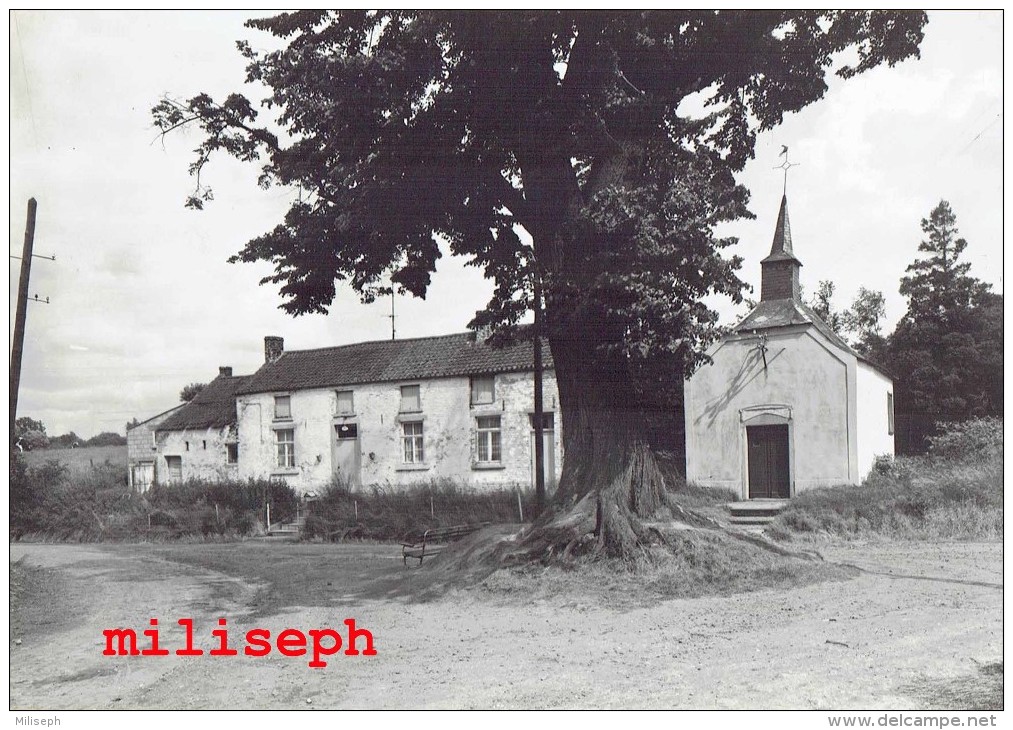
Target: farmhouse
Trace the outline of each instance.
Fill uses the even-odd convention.
[[[220,367],[218,376],[204,387],[191,401],[176,410],[155,428],[154,439],[157,454],[155,480],[158,485],[192,479],[214,480],[237,478],[239,470],[239,454],[236,433],[236,391],[248,380],[250,376],[233,376],[231,367]]]
[[[813,310],[801,302],[798,271],[802,265],[793,250],[786,200],[783,196],[770,254],[762,261],[761,301],[733,330],[710,349],[711,363],[700,368],[685,384],[687,480],[703,486],[728,488],[745,499],[786,498],[819,485],[858,484],[871,469],[876,456],[894,454],[893,384],[891,378],[848,346]]]
[[[318,349],[285,351],[282,337],[265,337],[265,364],[236,388],[238,476],[281,478],[305,495],[314,493],[333,482],[354,486],[380,484],[402,485],[445,478],[476,487],[532,484],[534,471],[533,345],[528,341],[497,349],[467,333],[424,338],[368,342]],[[545,447],[545,483],[551,488],[559,477],[562,459],[557,391],[550,354],[545,351],[543,436]]]

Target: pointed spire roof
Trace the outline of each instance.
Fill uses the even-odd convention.
[[[783,195],[776,225],[770,254],[760,262],[762,263],[789,260],[796,262],[801,266],[801,262],[795,257],[793,252],[790,225],[787,210],[787,202],[786,195]]]

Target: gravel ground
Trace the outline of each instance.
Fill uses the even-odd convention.
[[[726,596],[663,601],[630,610],[560,599],[530,601],[458,590],[431,602],[410,601],[390,586],[405,585],[417,574],[402,568],[396,546],[265,546],[207,545],[168,549],[134,545],[11,545],[18,586],[12,589],[10,709],[221,708],[685,708],[934,709],[987,709],[1001,706],[1002,610],[1002,545],[997,543],[829,543],[819,548],[827,560],[860,568],[856,579]],[[377,656],[330,656],[326,668],[308,668],[308,657],[270,656],[103,656],[105,628],[127,627],[143,631],[153,616],[160,620],[162,646],[174,651],[183,641],[177,618],[194,618],[196,645],[210,650],[219,617],[227,618],[230,642],[242,650],[245,631],[340,628],[347,617],[373,632]],[[282,597],[272,586],[243,579],[218,556],[241,549],[261,550],[263,560],[285,557],[288,573],[307,563],[331,576],[327,582],[288,580]],[[179,561],[188,549],[201,558]]]

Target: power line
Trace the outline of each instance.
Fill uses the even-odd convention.
[[[957,154],[962,154],[1003,116],[1002,112],[998,112],[992,120],[967,143]]]

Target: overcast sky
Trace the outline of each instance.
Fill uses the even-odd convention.
[[[30,293],[50,298],[51,304],[30,304],[18,413],[43,420],[51,436],[73,430],[85,438],[106,429],[122,433],[128,419],[144,419],[175,405],[182,385],[215,377],[219,365],[231,365],[237,374],[251,373],[262,363],[264,334],[282,335],[291,350],[390,337],[389,300],[365,307],[349,292],[340,293],[329,314],[291,318],[276,308],[281,301],[275,286],[257,286],[270,266],[226,263],[227,258],[280,220],[292,193],[282,189],[263,191],[256,186],[257,168],[219,158],[205,173],[217,199],[201,213],[182,208],[192,183],[186,172],[198,137],[178,134],[162,142],[151,124],[150,109],[164,93],[183,98],[204,90],[217,97],[241,87],[245,68],[233,41],[247,38],[256,49],[270,45],[270,38],[242,27],[245,12],[12,12],[10,52],[10,253],[20,256],[28,197],[39,200],[35,253],[56,255],[57,261],[34,260]],[[759,289],[760,260],[769,250],[781,192],[778,151],[786,144],[795,163],[787,185],[795,252],[803,263],[802,282],[810,293],[822,278],[835,281],[840,306],[847,306],[861,285],[885,292],[889,332],[906,308],[896,288],[921,239],[920,222],[942,198],[952,204],[974,273],[1002,293],[1002,16],[1000,12],[931,12],[920,59],[833,83],[827,97],[759,138],[755,158],[739,178],[751,190],[754,219],[730,225],[723,232],[740,237],[735,253],[746,258],[741,277]],[[397,335],[412,337],[461,331],[487,300],[492,286],[462,261],[444,257],[425,301],[397,298]],[[12,327],[19,261],[10,260],[10,322]],[[746,312],[725,302],[714,303],[729,323]]]

